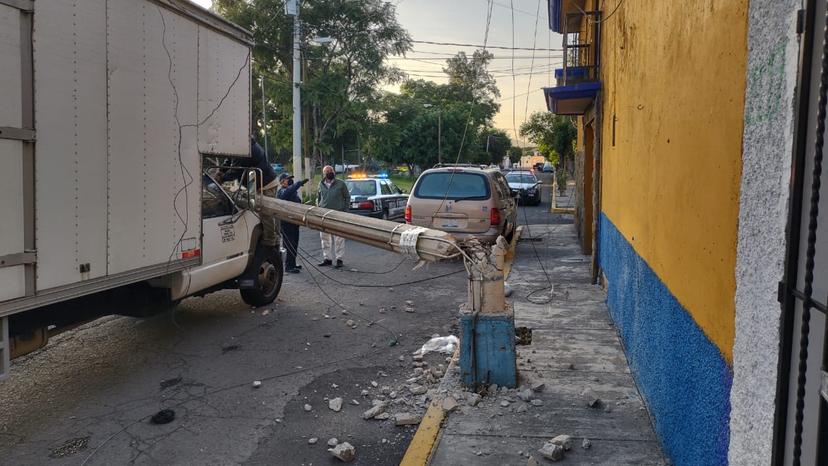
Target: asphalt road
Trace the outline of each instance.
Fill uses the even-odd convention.
[[[10,379],[0,382],[0,464],[99,465],[124,464],[226,464],[313,465],[341,464],[326,451],[331,436],[356,446],[357,464],[384,465],[399,464],[416,426],[398,427],[391,421],[362,420],[361,415],[377,397],[391,401],[390,390],[398,393],[395,411],[416,411],[422,399],[408,394],[406,381],[414,371],[411,354],[434,334],[456,333],[457,309],[467,296],[462,263],[431,264],[414,271],[412,262],[394,254],[347,241],[345,269],[316,271],[305,261],[302,274],[287,275],[277,303],[253,310],[232,290],[186,300],[173,311],[145,319],[110,316],[57,336],[42,350],[13,361]],[[564,218],[548,216],[548,201],[520,212],[521,223],[565,222]],[[315,264],[319,259],[319,235],[303,228],[299,245]],[[173,409],[176,418],[166,424],[152,424],[151,417],[162,409]],[[438,370],[444,356],[433,354],[426,357],[428,368]],[[339,396],[345,401],[339,413],[328,408],[328,400]]]

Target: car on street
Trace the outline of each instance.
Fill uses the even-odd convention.
[[[347,178],[345,182],[351,196],[350,213],[389,220],[395,220],[404,218],[405,207],[409,197],[385,175],[369,176],[362,174],[355,174]]]
[[[526,170],[510,171],[505,176],[510,189],[513,194],[517,195],[519,202],[525,205],[538,205],[541,201],[541,183],[531,171]]]
[[[500,234],[509,240],[516,229],[517,203],[513,197],[505,177],[498,169],[483,169],[472,166],[444,166],[424,171],[414,185],[405,210],[406,223],[414,225],[433,228],[452,233],[458,239],[476,238],[484,242],[494,242]]]
[[[543,167],[542,171],[545,173],[550,173],[554,172],[554,168],[551,162],[546,162],[543,166]]]

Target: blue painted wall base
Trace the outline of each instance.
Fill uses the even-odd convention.
[[[461,380],[465,386],[472,387],[478,384],[494,384],[512,388],[516,386],[516,363],[514,319],[512,315],[474,315],[462,314],[460,318],[460,360]]]

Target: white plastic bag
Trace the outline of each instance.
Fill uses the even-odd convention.
[[[445,354],[453,354],[459,344],[459,340],[454,334],[442,337],[438,336],[432,338],[427,342],[418,350],[414,352],[414,355],[424,355],[430,352],[437,352]]]

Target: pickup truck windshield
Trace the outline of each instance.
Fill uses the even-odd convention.
[[[490,197],[489,184],[485,176],[481,174],[457,172],[435,172],[423,175],[417,185],[415,197],[430,199],[469,200],[484,200]]]

